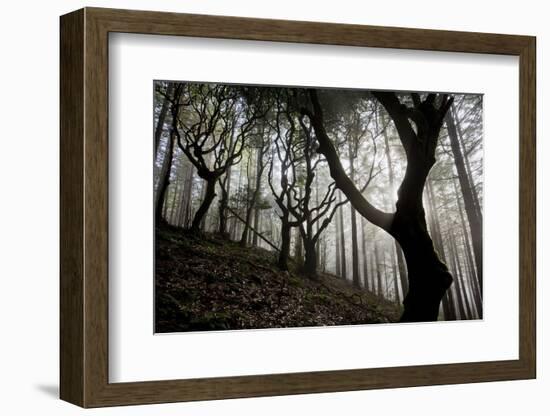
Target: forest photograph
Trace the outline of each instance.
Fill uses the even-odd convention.
[[[474,320],[483,318],[482,212],[483,208],[483,94],[244,85],[171,81],[153,81],[154,190],[155,240],[154,267],[155,333],[353,325]]]

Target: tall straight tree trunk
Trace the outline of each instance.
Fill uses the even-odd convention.
[[[443,242],[439,218],[436,205],[435,195],[431,181],[428,179],[426,183],[426,198],[428,207],[429,217],[430,233],[434,242],[434,245],[437,252],[442,259],[447,259],[446,253]],[[442,300],[445,320],[456,320],[456,310],[452,294],[452,291],[448,290]]]
[[[315,175],[315,201],[317,208],[319,205],[319,192],[318,179],[318,175]],[[320,247],[320,243],[319,245],[320,240],[318,240],[316,251],[317,255],[317,265],[321,264],[320,263],[320,256],[321,252]],[[319,225],[320,221],[316,221],[316,229],[315,233],[318,234],[320,226]]]
[[[378,270],[379,268],[377,255],[377,253],[378,255],[376,242],[374,242],[373,245],[373,252],[371,256],[372,260],[371,264],[372,268],[371,277],[372,275],[372,281],[373,293],[378,294],[380,293],[378,284],[379,280],[378,276],[379,272]]]
[[[253,226],[256,231],[261,232],[260,225],[260,211],[257,205],[257,203],[254,209],[254,224]],[[257,247],[258,245],[258,235],[257,233],[253,233],[252,240],[252,246]]]
[[[187,212],[189,208],[189,200],[191,199],[191,195],[193,184],[193,163],[186,163],[183,177],[184,189],[180,202],[181,208],[179,220],[179,226],[183,228],[187,228],[188,223],[187,216]]]
[[[472,257],[472,250],[469,237],[464,216],[458,193],[456,182],[453,179],[453,183],[458,210],[460,215],[462,232],[464,237],[465,247],[466,256],[470,266],[471,274],[471,283],[474,288],[474,299],[480,318],[482,314],[482,310],[481,294],[476,273],[476,269]]]
[[[439,215],[437,211],[437,207],[435,198],[435,194],[433,190],[432,184],[429,179],[426,183],[427,198],[431,223],[431,232],[435,247],[439,255],[443,258],[445,258],[445,251],[443,242],[442,237]]]
[[[296,226],[295,239],[294,255],[297,262],[299,264],[303,262],[303,244],[301,235],[299,230]]]
[[[447,311],[445,315],[445,319],[450,321],[455,320],[457,320],[457,311],[456,309],[454,296],[452,290],[448,290],[445,295],[443,305],[447,307]]]
[[[218,231],[220,235],[229,238],[227,231],[227,211],[229,196],[231,185],[231,173],[232,167],[230,166],[227,171],[223,179],[218,179],[218,180],[222,194],[219,203],[219,211],[218,215],[219,219],[219,227]]]
[[[327,250],[327,243],[325,238],[323,238],[322,241],[322,245],[321,264],[321,269],[324,274],[326,271]]]
[[[425,199],[428,210],[427,216],[428,218],[428,226],[430,234],[434,243],[435,250],[439,253],[440,256],[444,257],[444,250],[441,243],[440,234],[438,219],[435,214],[435,204],[430,182],[429,179],[426,183],[426,190]],[[451,320],[451,316],[449,295],[450,291],[447,291],[442,300],[442,307],[445,320]]]
[[[375,259],[374,263],[376,266],[376,294],[383,296],[383,289],[381,271],[380,257],[379,254],[378,245],[375,241],[374,246],[374,255]]]
[[[219,199],[218,216],[219,223],[218,232],[221,237],[226,236],[227,230],[227,212],[226,214],[228,203],[228,195],[226,187],[226,180],[224,180],[219,183],[222,194],[221,198]]]
[[[166,192],[166,193],[163,204],[162,213],[162,217],[160,217],[166,221],[167,221],[168,217],[168,208],[169,204],[167,202],[169,198],[170,194],[170,186],[168,186]]]
[[[468,154],[466,152],[464,136],[462,129],[459,123],[455,123],[456,125],[458,135],[461,146],[461,151],[464,157],[465,166],[472,193],[476,214],[482,223],[482,215],[481,208],[477,191],[476,191],[472,173]],[[458,120],[458,116],[454,104],[451,109],[454,120]]]
[[[462,266],[459,254],[458,246],[457,246],[455,238],[453,236],[452,242],[454,249],[458,271],[458,283],[457,287],[461,290],[462,296],[464,300],[465,308],[468,319],[472,319],[473,314],[470,300],[466,286],[466,279],[463,267]]]
[[[186,200],[185,200],[188,190],[188,183],[187,181],[189,165],[186,160],[182,160],[181,167],[181,173],[180,178],[177,180],[180,181],[182,185],[182,190],[180,193],[180,197],[178,200],[178,209],[176,215],[176,226],[181,227],[184,221],[184,217],[186,206]]]
[[[189,228],[191,220],[192,212],[192,195],[194,183],[194,166],[190,163],[189,170],[187,181],[187,185],[185,197],[185,215],[183,224],[184,228]]]
[[[400,299],[399,288],[397,271],[396,258],[395,252],[392,248],[390,251],[390,257],[392,270],[393,286],[394,286],[395,298],[396,302],[399,303]]]
[[[170,82],[167,87],[166,94],[165,98],[164,98],[155,129],[154,138],[155,153],[158,153],[160,141],[164,127],[165,122],[167,113],[170,105],[169,98],[172,97],[174,88],[174,83]]]
[[[345,233],[344,226],[343,211],[343,207],[340,207],[339,210],[340,234],[339,239],[340,237],[340,244],[341,256],[340,254],[341,262],[341,270],[340,275],[343,279],[347,279],[346,261],[345,244]],[[340,203],[342,200],[341,193],[339,192],[338,202]]]
[[[202,233],[203,232],[205,231],[207,215],[208,213],[208,209],[210,206],[214,198],[212,198],[212,199],[201,216],[201,220],[199,223],[199,229]],[[207,201],[208,185],[207,181],[203,181],[202,183],[201,196],[201,200],[203,201]],[[199,207],[199,208],[203,205],[200,205]],[[196,214],[197,216],[198,212],[198,210]]]
[[[238,220],[235,215],[233,217],[231,235],[231,239],[233,240],[237,240],[237,237],[239,229],[239,224]],[[237,190],[241,189],[242,182],[242,178],[243,164],[242,162],[239,166],[239,174],[237,186]],[[237,212],[240,212],[240,199],[237,199],[236,208],[235,208]]]
[[[368,291],[369,289],[368,278],[369,273],[368,272],[368,268],[367,249],[366,245],[365,224],[365,220],[362,216],[361,219],[361,227],[362,243],[362,247],[363,269],[363,278],[364,286]]]
[[[475,277],[475,268],[472,256],[467,238],[467,234],[462,234],[463,243],[466,247],[466,251],[468,271],[468,281],[471,292],[472,299],[473,299],[478,318],[482,318],[482,308],[481,297],[477,285],[477,280]]]
[[[456,295],[456,300],[459,316],[460,314],[460,319],[466,319],[466,313],[464,305],[463,297],[458,285],[457,281],[453,286],[454,295]],[[458,280],[458,271],[454,249],[450,241],[449,242],[449,254],[451,267],[455,276],[456,276]],[[451,238],[449,235],[449,239]]]
[[[336,221],[335,224],[335,239],[334,237],[335,243],[335,275],[342,277],[341,274],[341,262],[340,255],[341,257],[340,240],[340,232],[339,221]]]
[[[264,151],[263,147],[259,147],[261,148],[257,148],[256,157],[256,163],[255,174],[254,187],[249,204],[247,208],[244,227],[240,242],[241,246],[246,246],[250,239],[249,232],[250,224],[253,212],[257,204],[257,200],[261,185],[261,178],[264,168],[263,157]]]
[[[258,206],[258,200],[257,202],[259,192],[261,187],[262,162],[263,152],[260,150],[258,154],[256,168],[256,174],[257,172],[256,181],[256,187],[258,190],[255,197],[254,206],[254,216],[253,227],[256,231],[260,232],[260,210]],[[252,241],[252,246],[257,247],[258,245],[258,234],[253,232]]]
[[[351,217],[352,237],[352,267],[353,285],[359,289],[361,285],[360,283],[361,281],[359,269],[358,239],[357,234],[357,227],[356,212],[354,208],[350,205],[351,212],[350,213]]]
[[[352,279],[354,287],[360,288],[360,284],[359,261],[358,244],[356,211],[354,207],[350,203],[351,232],[352,230]],[[352,147],[350,142],[348,145],[349,154],[350,174],[350,179],[355,183],[355,176],[354,157]]]
[[[473,287],[473,280],[474,282],[471,265],[472,265],[467,257],[468,257],[466,252],[465,254],[466,259],[464,261],[463,275],[464,287],[467,294],[467,298],[469,299],[470,308],[472,313],[471,319],[479,318],[481,314],[477,300],[477,296]],[[460,243],[465,247],[467,246],[465,241],[462,234],[457,237]],[[466,251],[466,247],[465,249],[463,250]]]
[[[252,246],[253,236],[254,232],[252,230],[253,226],[251,225],[249,225],[249,230],[248,234],[247,243],[245,243],[249,246]],[[254,214],[255,210],[252,210],[251,219],[250,223],[253,223],[254,219]]]
[[[388,275],[388,269],[386,259],[386,253],[384,250],[383,255],[384,275],[384,280],[383,278],[384,284],[384,297],[388,299],[389,301],[390,297],[389,285],[388,283],[390,279]]]
[[[466,170],[465,164],[458,137],[457,128],[452,114],[448,113],[445,118],[455,164],[459,179],[460,186],[463,196],[464,204],[470,227],[478,280],[481,294],[483,293],[482,280],[482,229],[481,220],[476,213],[473,192]]]
[[[170,99],[179,97],[173,97],[174,93],[174,83],[169,83],[162,105],[154,132],[154,149],[155,159],[158,159],[161,148],[160,143],[165,127],[167,113],[170,106]],[[159,197],[158,196],[160,185],[164,179],[164,173],[167,168],[170,169],[169,165],[172,160],[167,158],[167,151],[165,151],[160,160],[160,169],[157,168],[155,162],[154,177],[154,183],[156,186],[155,198]],[[179,113],[179,108],[171,108],[172,112]],[[172,130],[174,127],[174,123],[172,123]],[[155,200],[155,207],[156,205],[156,198]],[[171,140],[175,140],[173,137]]]
[[[178,202],[180,198],[181,189],[180,178],[180,170],[178,164],[175,167],[175,176],[174,191],[172,196],[172,200],[170,206],[170,212],[168,217],[168,221],[171,225],[175,225],[175,221],[177,216]]]
[[[185,175],[186,177],[186,167],[185,160],[181,160],[179,164],[178,164],[176,177],[177,185],[178,190],[176,200],[174,204],[175,206],[175,213],[172,220],[173,224],[178,227],[180,226],[181,216],[184,209],[183,201],[186,190]]]
[[[453,301],[453,305],[455,312],[457,321],[464,319],[464,305],[462,304],[462,300],[460,295],[456,289],[456,284],[454,284],[449,291],[452,295]],[[449,251],[449,266],[455,275],[457,271],[456,269],[455,258],[450,248]]]
[[[180,185],[177,181],[174,186],[174,189],[172,202],[170,207],[169,220],[168,222],[172,225],[175,225],[175,219],[177,212],[177,201],[179,196],[180,190]]]
[[[160,179],[156,195],[155,208],[155,220],[156,224],[160,224],[162,220],[162,214],[165,201],[166,197],[166,193],[170,182],[170,173],[172,165],[172,161],[174,150],[174,135],[172,132],[169,137],[165,157],[166,163],[163,164],[162,169],[160,175]]]

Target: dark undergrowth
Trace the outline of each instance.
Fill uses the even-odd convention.
[[[279,271],[275,265],[276,253],[256,248],[243,248],[236,242],[226,240],[215,234],[194,235],[180,229],[164,225],[156,230],[155,287],[155,310],[156,332],[170,332],[320,326],[364,324],[396,322],[402,312],[400,307],[365,290],[354,288],[350,283],[330,274],[321,273],[316,281],[300,275],[297,266],[288,272]]]

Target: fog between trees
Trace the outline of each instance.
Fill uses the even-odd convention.
[[[483,199],[482,96],[470,94],[438,94],[248,86],[155,81],[154,121],[155,157],[155,214],[157,225],[163,222],[198,233],[218,233],[247,247],[259,247],[276,253],[276,264],[283,271],[293,264],[302,270],[304,279],[315,279],[320,272],[336,275],[385,298],[406,305],[402,321],[474,319],[482,317],[482,213]]]

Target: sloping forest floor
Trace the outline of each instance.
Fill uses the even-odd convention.
[[[226,240],[215,234],[196,236],[179,228],[163,225],[156,230],[155,285],[155,317],[157,333],[234,329],[271,328],[340,325],[397,322],[401,313],[401,307],[362,289],[356,289],[348,282],[331,274],[321,273],[316,281],[303,276],[296,270],[281,272],[275,265],[276,253],[257,248],[243,248],[236,242]]]

